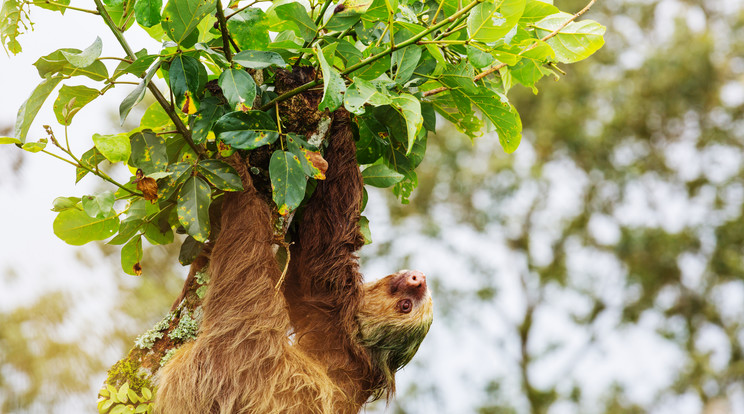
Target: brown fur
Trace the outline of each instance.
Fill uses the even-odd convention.
[[[368,398],[393,389],[395,371],[408,361],[417,348],[431,321],[431,301],[425,285],[416,292],[395,289],[399,276],[392,275],[378,282],[364,285],[355,254],[364,242],[358,228],[363,184],[355,159],[355,148],[349,125],[348,113],[337,110],[326,156],[329,166],[326,180],[320,183],[307,205],[291,251],[290,269],[282,296],[274,289],[281,275],[272,248],[271,212],[268,204],[258,195],[245,168],[241,168],[246,190],[239,194],[227,194],[223,204],[222,229],[212,251],[209,266],[211,281],[204,303],[204,315],[199,335],[194,342],[183,346],[163,369],[156,404],[158,413],[356,413]],[[395,310],[400,298],[416,299],[416,308],[406,315]]]

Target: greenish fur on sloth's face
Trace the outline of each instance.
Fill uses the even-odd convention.
[[[366,284],[363,304],[357,318],[359,325],[359,334],[361,342],[370,352],[375,363],[384,373],[388,387],[394,383],[394,373],[408,363],[414,356],[428,331],[433,319],[432,299],[428,290],[425,277],[421,272],[403,270],[377,281]]]

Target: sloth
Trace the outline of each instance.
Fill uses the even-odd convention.
[[[359,270],[357,251],[365,243],[358,224],[362,203],[363,183],[356,159],[356,151],[348,112],[340,109],[333,114],[333,125],[325,155],[329,166],[326,175],[308,201],[300,222],[292,232],[288,272],[280,290],[276,290],[282,274],[275,256],[271,209],[255,188],[245,161],[236,166],[244,182],[244,192],[226,194],[222,209],[222,226],[209,260],[210,285],[203,304],[203,319],[197,339],[181,347],[161,371],[155,405],[156,412],[169,414],[196,413],[357,413],[367,401],[391,396],[395,390],[395,373],[412,359],[432,323],[432,302],[424,274],[413,270],[404,270],[365,284]]]

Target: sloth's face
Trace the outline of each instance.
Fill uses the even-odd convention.
[[[359,324],[361,341],[390,371],[395,372],[411,360],[428,331],[433,319],[432,299],[427,286],[424,274],[418,271],[403,270],[379,280],[364,285],[364,297],[360,311],[357,317]]]

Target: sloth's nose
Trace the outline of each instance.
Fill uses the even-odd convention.
[[[418,288],[419,287],[426,287],[426,276],[421,272],[416,270],[406,271],[406,273],[404,276],[405,280],[405,284],[410,287]]]

